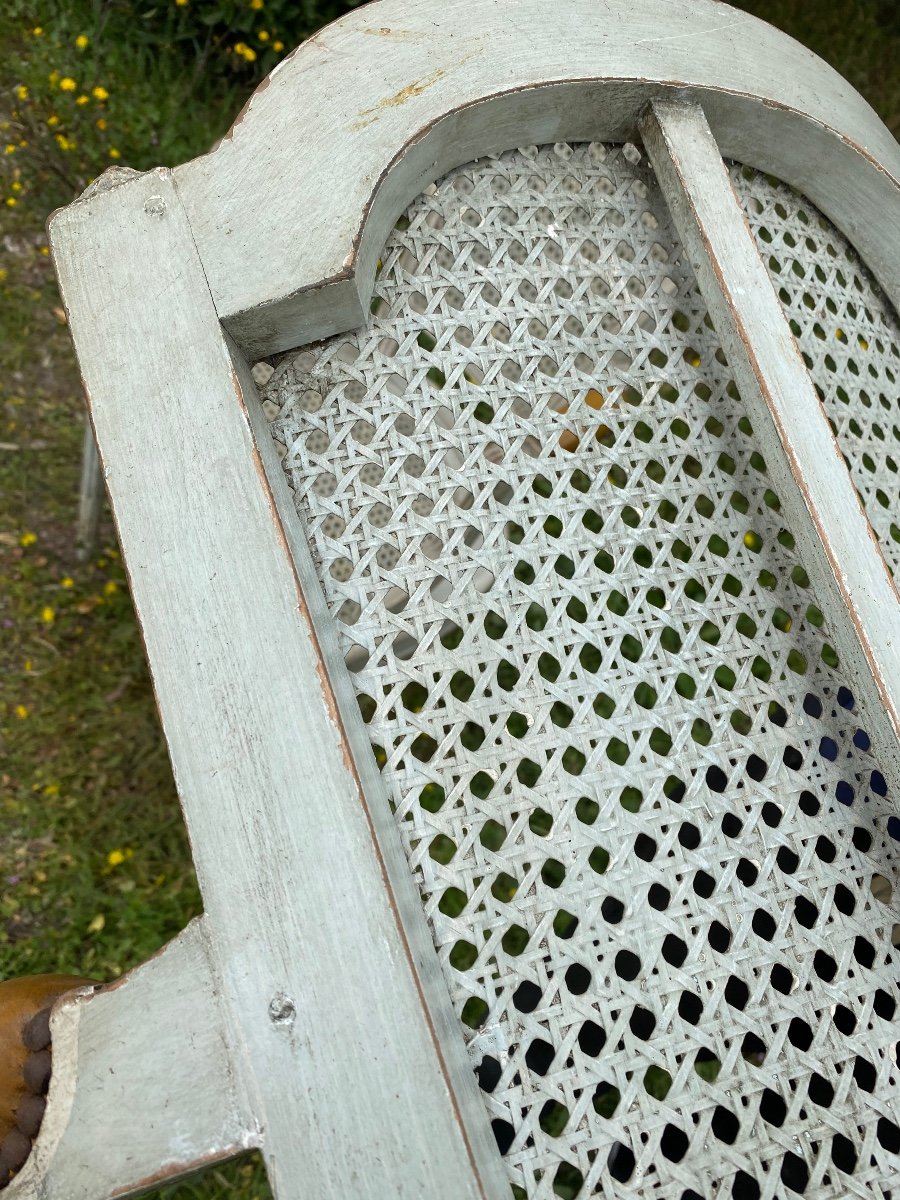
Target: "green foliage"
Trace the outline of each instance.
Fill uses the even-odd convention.
[[[55,207],[68,202],[109,165],[120,162],[138,170],[177,163],[205,152],[222,136],[256,85],[293,49],[315,30],[355,5],[326,0],[163,0],[138,7],[129,0],[51,0],[43,6],[42,24],[34,24],[34,7],[25,0],[7,0],[0,15],[0,35],[5,55],[0,86],[0,200],[9,210],[7,220],[40,211],[41,219]]]
[[[900,137],[900,71],[896,68],[900,54],[900,4],[895,0],[728,0],[733,6],[748,12],[786,32],[828,62],[866,98],[896,137]]]

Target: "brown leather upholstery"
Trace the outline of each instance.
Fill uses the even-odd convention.
[[[66,991],[93,982],[76,976],[52,974],[15,979],[0,983],[0,1188],[7,1182],[10,1170],[17,1170],[39,1128],[43,1112],[43,1095],[49,1082],[50,1062],[49,1011],[54,1001]]]

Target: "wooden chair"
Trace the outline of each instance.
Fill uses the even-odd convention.
[[[758,20],[708,0],[636,0],[631,4],[381,0],[322,30],[271,74],[216,151],[174,170],[111,173],[51,221],[51,240],[202,887],[206,912],[154,958],[109,987],[72,993],[53,1009],[53,1074],[42,1132],[7,1195],[57,1200],[126,1195],[251,1147],[261,1147],[275,1196],[335,1198],[654,1197],[897,1196],[900,1161],[897,1065],[898,637],[898,562],[900,150],[866,104],[814,55]]]

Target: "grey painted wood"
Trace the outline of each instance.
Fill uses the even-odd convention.
[[[129,1194],[255,1145],[260,1137],[251,1115],[239,1103],[220,1004],[212,979],[204,918],[199,918],[152,959],[101,991],[81,990],[58,1001],[52,1017],[53,1069],[47,1112],[31,1157],[5,1193],[9,1200],[89,1200]]]
[[[842,664],[877,734],[877,746],[897,785],[900,775],[900,601],[879,546],[869,524],[723,164],[711,131],[698,105],[653,102],[641,122],[643,140],[755,427],[764,432],[771,480],[784,505],[785,516],[830,619]]]
[[[508,1184],[503,1176],[495,1140],[489,1128],[455,1009],[446,1001],[447,987],[430,931],[422,917],[421,899],[399,837],[388,794],[374,758],[368,732],[360,717],[355,691],[312,557],[310,546],[298,521],[295,505],[247,364],[233,341],[226,336],[247,406],[247,414],[275,507],[306,604],[334,707],[367,807],[367,811],[403,921],[404,936],[426,996],[438,998],[429,1005],[428,1017],[435,1033],[434,1053],[454,1086],[455,1095],[472,1144],[475,1161],[485,1164],[486,1195],[507,1196]],[[411,1075],[406,1084],[414,1096],[418,1088],[417,1077]],[[352,923],[357,919],[352,909],[345,912],[344,919]]]
[[[76,532],[77,551],[79,558],[86,559],[94,548],[105,491],[93,430],[89,421],[86,425],[83,441],[79,494],[79,505]]]
[[[543,0],[520,0],[510,7],[494,0],[384,0],[361,7],[310,39],[273,72],[215,151],[175,170],[219,316],[251,359],[360,325],[367,310],[377,257],[392,222],[424,185],[451,168],[485,153],[534,142],[636,139],[639,111],[649,99],[674,96],[701,99],[723,154],[772,173],[804,192],[850,238],[896,301],[900,290],[900,248],[883,234],[885,214],[897,203],[900,149],[873,112],[837,73],[791,39],[751,16],[710,0],[643,0],[637,4],[566,0],[549,13]]]
[[[381,846],[369,801],[348,748],[304,595],[247,417],[250,372],[229,353],[170,172],[159,169],[78,202],[54,216],[50,229],[60,282],[90,400],[93,420],[204,898],[216,989],[221,993],[239,1090],[259,1127],[266,1163],[276,1196],[477,1198],[505,1195],[506,1186],[470,1071],[453,1078],[435,1030],[449,1026],[449,999],[434,970],[421,969],[429,936],[410,884],[393,878],[398,854]]]

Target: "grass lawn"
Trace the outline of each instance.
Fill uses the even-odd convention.
[[[183,40],[173,53],[152,21],[133,22],[132,41],[110,51],[105,38],[122,29],[122,1],[56,0],[44,31],[35,33],[25,5],[12,0],[0,15],[0,40],[6,56],[0,71],[0,126],[13,149],[0,163],[0,203],[4,221],[0,254],[0,977],[61,970],[109,980],[148,957],[202,908],[112,522],[105,514],[98,549],[87,563],[76,560],[73,531],[84,415],[78,375],[54,281],[43,226],[46,215],[113,159],[142,167],[191,157],[226,130],[250,87],[304,31],[284,18],[283,48],[261,5],[196,0],[191,15],[175,0],[157,6]],[[786,29],[837,66],[872,102],[896,133],[900,128],[900,8],[890,0],[750,0],[739,5]],[[269,1193],[259,1162],[241,1161],[156,1193],[170,1197],[262,1197]],[[300,6],[324,19],[341,5]],[[235,33],[215,33],[233,9]],[[296,8],[285,2],[268,4],[269,14]],[[70,116],[53,124],[54,106]]]

